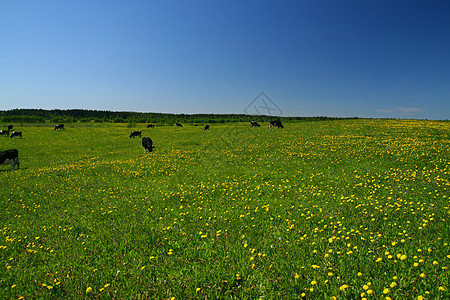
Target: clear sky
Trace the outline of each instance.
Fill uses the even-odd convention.
[[[73,1],[49,0],[36,1],[2,0],[0,4],[0,110],[20,108],[67,109],[71,108],[123,111],[185,113],[254,113],[259,106],[259,113],[287,116],[316,116],[436,119],[450,119],[450,1],[380,0],[373,1],[355,0],[236,1],[192,0]]]

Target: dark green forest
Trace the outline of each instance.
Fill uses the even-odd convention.
[[[342,118],[324,117],[280,117],[264,115],[230,114],[177,114],[141,112],[120,112],[112,111],[92,110],[74,109],[64,110],[56,109],[52,110],[36,109],[14,109],[0,111],[0,123],[74,123],[78,122],[115,123],[151,123],[161,125],[171,125],[177,122],[184,123],[200,124],[213,123],[246,122],[254,121],[261,122],[267,122],[277,119],[286,122],[311,121],[340,119]]]

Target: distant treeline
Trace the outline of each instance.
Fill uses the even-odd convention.
[[[65,123],[88,122],[95,122],[100,123],[104,122],[113,123],[144,123],[167,124],[173,124],[177,122],[186,123],[197,123],[201,124],[212,123],[249,122],[253,120],[259,122],[270,122],[271,120],[278,119],[285,122],[312,121],[343,119],[323,116],[317,117],[277,117],[265,115],[229,114],[179,114],[157,113],[127,112],[121,112],[94,110],[72,109],[68,110],[20,109],[10,110],[0,111],[0,122],[5,123]]]

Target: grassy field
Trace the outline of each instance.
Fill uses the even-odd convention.
[[[19,171],[9,171],[12,166],[0,166],[0,295],[6,299],[301,299],[449,299],[450,261],[450,122],[398,120],[341,120],[285,124],[285,129],[251,128],[248,123],[215,125],[207,132],[200,126],[145,128],[144,123],[129,128],[126,124],[67,124],[65,130],[57,131],[45,125],[15,125],[24,134],[22,139],[0,138],[0,150],[18,148],[21,166]],[[144,154],[140,138],[129,139],[130,130],[141,130],[152,139],[156,148],[152,153]]]

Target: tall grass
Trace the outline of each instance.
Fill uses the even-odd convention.
[[[80,298],[167,299],[209,298],[280,299],[306,298],[329,299],[448,299],[450,251],[449,247],[450,123],[444,122],[397,120],[341,120],[319,122],[287,124],[284,129],[252,128],[246,123],[211,126],[210,132],[195,126],[145,128],[144,123],[130,129],[124,124],[73,125],[59,132],[44,126],[22,126],[23,139],[0,138],[0,149],[18,148],[21,165],[20,171],[9,171],[10,166],[1,166],[0,213],[0,294],[7,299],[33,298],[54,299]],[[140,139],[129,139],[130,130],[140,130],[152,139],[156,148],[152,153],[144,154]]]

